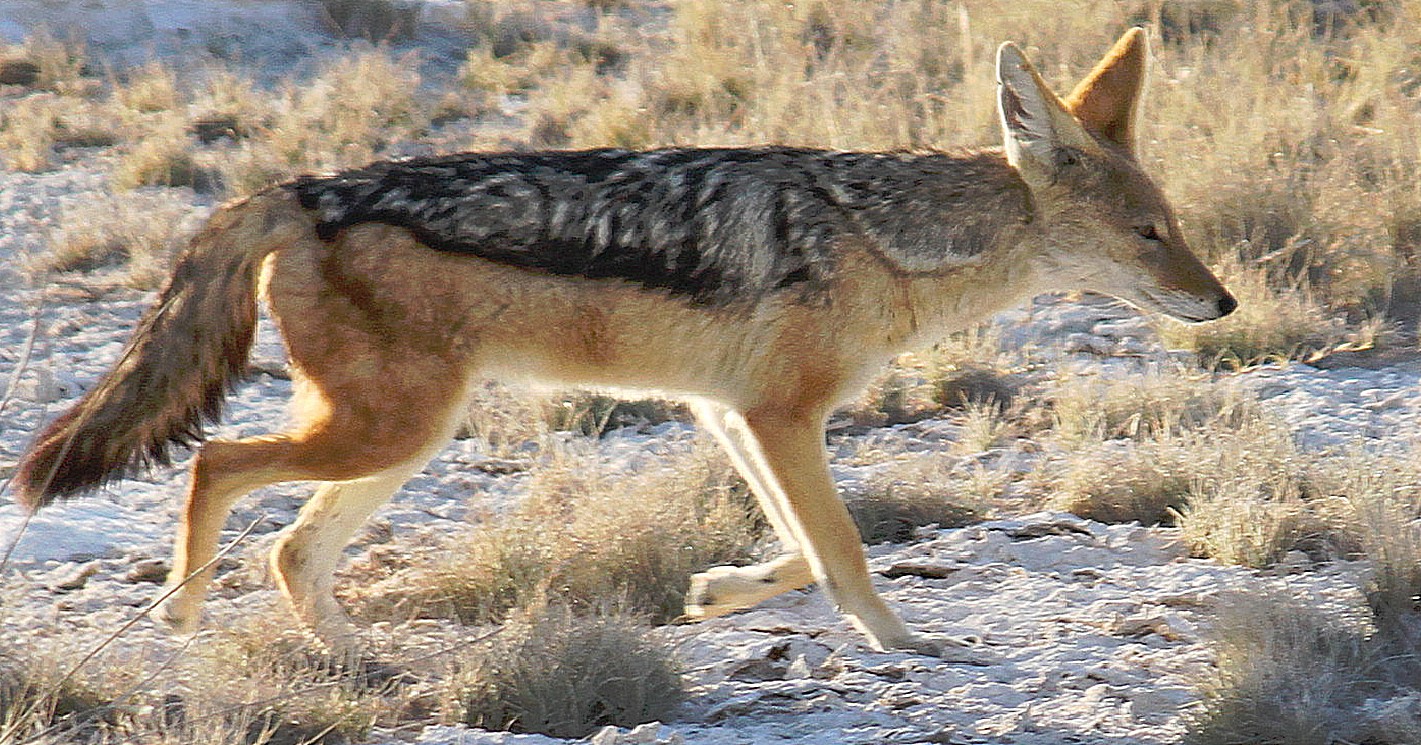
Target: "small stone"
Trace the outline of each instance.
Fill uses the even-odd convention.
[[[124,581],[131,583],[161,583],[165,581],[169,571],[169,566],[166,560],[159,559],[144,559],[134,563],[124,575]]]
[[[619,745],[622,741],[620,738],[620,729],[612,725],[607,725],[600,729],[589,738],[590,745]]]
[[[653,745],[658,742],[661,722],[649,722],[637,726],[621,737],[618,741],[620,745]]]
[[[47,588],[55,592],[69,592],[83,588],[89,578],[95,574],[100,568],[100,561],[90,561],[85,563],[64,565],[51,572],[46,584]]]
[[[787,666],[783,661],[760,658],[755,658],[737,662],[727,672],[725,677],[729,680],[744,682],[760,682],[786,679]]]

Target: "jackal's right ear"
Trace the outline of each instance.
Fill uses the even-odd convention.
[[[1046,85],[1038,73],[1014,44],[1007,42],[999,48],[997,60],[998,107],[1003,130],[1004,147],[1009,162],[1027,175],[1052,171],[1058,167],[1064,154],[1072,148],[1083,150],[1094,150],[1092,138],[1061,101]]]

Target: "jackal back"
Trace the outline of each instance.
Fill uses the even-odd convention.
[[[822,291],[836,264],[834,246],[847,236],[865,238],[891,262],[906,270],[934,270],[987,250],[1004,219],[1030,219],[1029,195],[998,153],[857,153],[778,147],[732,149],[668,149],[638,152],[612,149],[532,153],[475,153],[387,162],[331,176],[302,178],[291,185],[303,206],[316,212],[319,237],[330,240],[352,225],[373,222],[403,227],[433,249],[561,275],[623,279],[713,306],[789,289],[810,297]]]

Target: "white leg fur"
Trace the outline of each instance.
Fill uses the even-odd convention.
[[[914,635],[873,589],[859,534],[831,479],[823,438],[823,416],[786,414],[777,412],[743,416],[723,408],[702,411],[728,447],[734,460],[750,482],[773,525],[802,550],[802,560],[838,608],[879,649],[904,649],[938,655],[940,645]],[[737,602],[757,597],[760,601],[804,577],[799,561],[794,554],[758,567],[712,570],[694,581],[690,611],[693,615],[697,606],[725,612]],[[697,602],[696,589],[710,595],[711,603]],[[746,587],[758,578],[765,587],[757,593]],[[732,600],[717,602],[716,590]]]

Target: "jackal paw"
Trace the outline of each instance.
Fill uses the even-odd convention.
[[[151,617],[175,634],[183,635],[195,633],[198,629],[200,613],[195,610],[184,608],[177,602],[175,597],[169,597],[158,604],[150,613]]]
[[[715,567],[693,576],[686,600],[685,615],[694,620],[704,620],[728,614],[752,606],[781,592],[774,572],[763,565],[746,567],[726,566]]]

